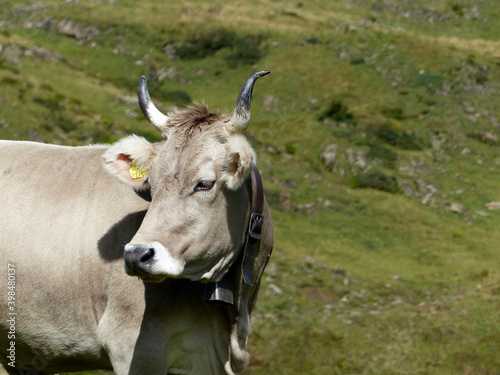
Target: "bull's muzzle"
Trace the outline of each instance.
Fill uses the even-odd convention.
[[[125,270],[128,275],[135,276],[144,276],[149,275],[151,270],[151,266],[153,262],[155,253],[155,248],[150,245],[136,245],[128,244],[125,248],[124,254],[125,266]]]
[[[185,265],[184,261],[173,257],[167,249],[163,245],[158,242],[154,242],[146,244],[132,244],[130,243],[126,245],[124,251],[125,269],[127,274],[131,276],[137,276],[146,281],[153,279],[152,281],[157,281],[165,279],[167,277],[180,278],[185,277],[184,273]]]

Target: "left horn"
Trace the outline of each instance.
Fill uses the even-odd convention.
[[[235,133],[243,133],[248,126],[250,120],[250,116],[251,98],[254,84],[257,79],[270,73],[270,71],[266,70],[259,72],[255,73],[249,76],[243,85],[238,96],[236,106],[232,117],[227,126],[230,132]]]
[[[138,98],[140,107],[146,119],[162,133],[162,134],[166,132],[166,126],[169,121],[169,117],[160,112],[156,107],[152,101],[148,91],[146,78],[143,75],[140,80],[138,91]]]

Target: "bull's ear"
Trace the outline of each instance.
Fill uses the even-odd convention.
[[[222,174],[222,180],[230,190],[237,190],[241,185],[250,172],[256,165],[256,154],[248,142],[243,135],[232,135],[229,139],[226,145],[226,158]]]
[[[145,139],[136,135],[132,135],[122,139],[111,146],[102,156],[104,168],[112,175],[128,185],[138,189],[148,188],[149,184],[147,182],[148,170],[152,161],[157,154],[152,145]]]

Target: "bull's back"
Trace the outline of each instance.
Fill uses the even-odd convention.
[[[16,364],[24,364],[42,369],[59,357],[88,359],[94,362],[108,363],[97,333],[101,318],[110,300],[107,292],[110,283],[131,281],[123,271],[122,246],[132,237],[142,220],[147,204],[126,187],[107,174],[101,166],[101,154],[105,151],[105,147],[89,147],[73,148],[24,142],[0,141],[0,271],[4,282],[0,282],[0,301],[11,297],[9,303],[0,303],[0,353],[6,358],[11,341],[15,343]]]

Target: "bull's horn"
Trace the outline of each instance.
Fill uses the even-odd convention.
[[[230,132],[235,133],[241,133],[245,131],[248,126],[250,120],[250,116],[251,98],[254,84],[257,79],[262,76],[266,75],[270,73],[270,71],[267,70],[255,73],[249,76],[243,85],[238,96],[236,106],[232,117],[227,126]]]
[[[162,134],[166,132],[166,126],[169,120],[169,117],[160,112],[156,107],[152,101],[148,91],[146,78],[143,75],[140,80],[138,91],[138,98],[140,107],[146,119],[162,133]]]

